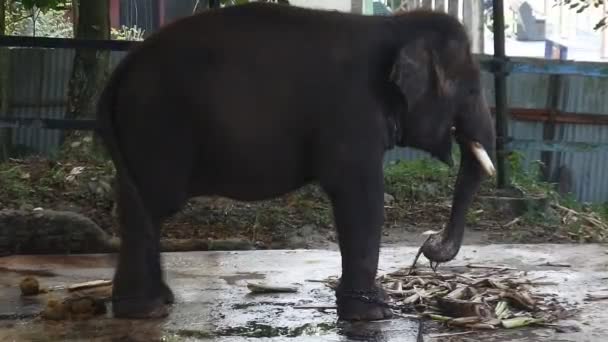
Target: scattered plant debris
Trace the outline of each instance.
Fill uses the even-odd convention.
[[[89,281],[68,286],[68,291],[75,291],[93,288],[97,287],[106,286],[112,285],[112,280],[92,280],[94,281]]]
[[[378,281],[389,296],[393,310],[440,322],[450,328],[479,329],[511,329],[534,325],[546,325],[569,316],[572,313],[559,303],[555,295],[544,293],[535,293],[532,288],[537,285],[554,285],[548,282],[540,282],[536,279],[527,279],[525,272],[501,265],[466,265],[465,272],[435,272],[431,270],[405,268],[378,277]],[[328,286],[335,289],[339,281],[335,276],[322,281]],[[589,296],[590,300],[599,300],[608,298],[608,296]]]
[[[280,293],[284,292],[287,293],[294,293],[298,291],[298,288],[293,286],[281,286],[268,284],[256,283],[248,283],[247,286],[249,290],[253,293]]]

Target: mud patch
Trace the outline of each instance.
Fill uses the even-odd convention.
[[[53,277],[57,274],[51,271],[42,269],[43,270],[21,269],[13,269],[5,267],[0,267],[0,272],[13,273],[15,273],[24,276],[50,277]]]

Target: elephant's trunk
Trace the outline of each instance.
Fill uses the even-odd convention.
[[[487,151],[493,152],[495,136],[492,123],[489,115],[481,117],[489,119],[476,121],[477,126],[473,126],[470,120],[456,128],[461,154],[460,167],[455,185],[450,218],[447,227],[440,232],[429,237],[420,250],[431,262],[446,262],[452,260],[458,253],[462,243],[465,228],[466,214],[481,183],[484,175],[494,176],[495,170]],[[485,103],[481,100],[475,108],[477,113],[487,113]]]
[[[466,214],[478,189],[481,182],[483,170],[470,148],[466,146],[461,145],[461,158],[459,171],[455,185],[450,218],[449,222],[446,228],[439,233],[430,237],[422,247],[421,251],[430,261],[439,262],[446,262],[452,260],[458,253],[462,243],[464,233]]]

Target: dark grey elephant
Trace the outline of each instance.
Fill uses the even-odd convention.
[[[422,250],[430,261],[443,262],[453,259],[461,247],[466,213],[484,175],[494,170],[487,152],[493,153],[495,135],[491,117],[480,90],[480,71],[471,54],[466,31],[456,19],[441,13],[413,12],[387,17],[373,17],[268,4],[251,4],[211,10],[173,22],[148,38],[121,60],[99,100],[98,131],[117,169],[118,201],[122,243],[113,287],[113,309],[115,317],[155,317],[167,315],[165,304],[173,302],[173,294],[163,279],[159,248],[159,233],[163,220],[178,211],[191,196],[216,195],[247,201],[267,199],[290,192],[308,183],[317,182],[331,199],[342,259],[341,282],[336,292],[339,319],[349,320],[376,320],[392,316],[384,304],[385,295],[375,283],[383,218],[383,153],[396,145],[416,147],[451,165],[452,139],[460,145],[461,159],[450,220],[445,230],[428,240]]]

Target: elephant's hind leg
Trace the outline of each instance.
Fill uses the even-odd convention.
[[[136,205],[137,195],[123,186],[118,187],[118,203],[120,226],[120,234],[121,242],[118,262],[114,276],[112,297],[113,311],[114,316],[118,318],[148,318],[161,317],[167,314],[163,292],[164,287],[162,281],[159,277],[160,273],[160,257],[157,253],[156,228],[149,213]]]
[[[161,160],[145,153],[143,149],[138,153],[138,158],[144,158],[138,163],[134,162],[132,170],[137,183],[137,188],[119,184],[118,191],[121,243],[119,259],[114,279],[113,300],[113,312],[115,317],[130,318],[150,318],[166,316],[168,312],[165,305],[174,302],[174,296],[163,277],[160,249],[160,229],[164,220],[182,208],[187,199],[187,188],[191,165],[188,159],[190,155],[180,153],[174,154],[162,153],[162,147],[151,144],[151,151],[161,151],[160,155],[173,157]]]

